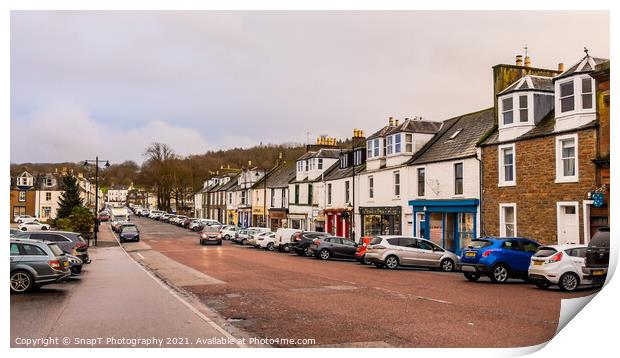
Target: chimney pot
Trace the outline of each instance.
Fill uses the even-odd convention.
[[[393,118],[394,117],[389,117],[389,126],[393,126],[394,121]]]
[[[399,121],[397,118],[394,123],[395,126],[398,126],[399,125]]]
[[[558,66],[558,71],[563,72],[564,72],[564,63],[559,63]]]
[[[531,67],[531,60],[529,56],[526,56],[525,59],[525,67],[529,67],[527,68]]]
[[[516,55],[516,65],[519,66],[523,66],[523,59],[522,55]]]

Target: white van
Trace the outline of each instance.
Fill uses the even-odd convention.
[[[293,235],[303,231],[299,229],[279,228],[276,232],[274,244],[278,251],[282,252],[284,251],[288,251],[288,246],[290,245]]]

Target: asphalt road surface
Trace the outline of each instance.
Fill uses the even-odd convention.
[[[386,346],[409,347],[516,347],[540,344],[552,338],[557,328],[561,299],[591,295],[597,291],[587,289],[572,293],[561,292],[556,289],[542,290],[517,279],[501,286],[484,279],[475,283],[466,281],[461,273],[445,273],[420,269],[386,270],[344,260],[331,260],[327,262],[312,258],[304,258],[292,253],[269,252],[225,241],[222,246],[199,246],[198,234],[179,227],[142,218],[134,218],[141,231],[142,242],[124,244],[129,251],[133,248],[153,271],[164,270],[183,274],[167,276],[168,283],[190,292],[234,327],[254,336],[267,338],[273,346],[324,346],[365,347]],[[294,341],[282,341],[283,337]]]

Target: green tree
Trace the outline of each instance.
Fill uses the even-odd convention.
[[[77,206],[72,209],[71,213],[68,217],[64,218],[60,218],[55,221],[55,225],[58,229],[63,230],[82,233],[89,233],[92,231],[94,223],[94,216],[90,210],[82,206]]]
[[[59,202],[59,207],[57,211],[57,218],[59,219],[68,218],[72,214],[74,207],[83,207],[83,202],[80,196],[80,188],[76,177],[70,174],[63,177],[63,185],[64,191],[61,195]]]

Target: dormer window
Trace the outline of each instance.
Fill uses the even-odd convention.
[[[348,167],[348,154],[344,154],[340,156],[340,168],[343,169]]]
[[[309,160],[306,160],[305,163],[305,171],[308,171],[309,169]]]
[[[590,78],[582,78],[582,108],[585,109],[591,109],[593,106],[593,98],[592,79]]]
[[[519,121],[522,122],[527,122],[529,121],[528,112],[528,96],[526,95],[519,95]]]
[[[394,136],[394,153],[401,153],[401,134],[399,133]]]
[[[318,170],[322,170],[323,168],[323,160],[324,159],[320,158],[316,161],[318,161],[318,165],[317,166]]]
[[[502,112],[503,124],[505,125],[512,124],[513,122],[513,99],[511,95],[510,97],[502,99]]]
[[[297,171],[299,172],[303,172],[304,170],[304,161],[298,161],[297,164]]]
[[[413,135],[410,133],[406,133],[405,136],[405,151],[409,153],[412,153],[413,151]]]
[[[388,135],[387,140],[386,147],[387,145],[386,152],[387,155],[391,155],[393,152],[393,136],[389,136]]]
[[[573,111],[575,109],[574,90],[574,83],[572,80],[567,82],[560,84],[560,95],[561,111],[562,113],[567,112]]]

